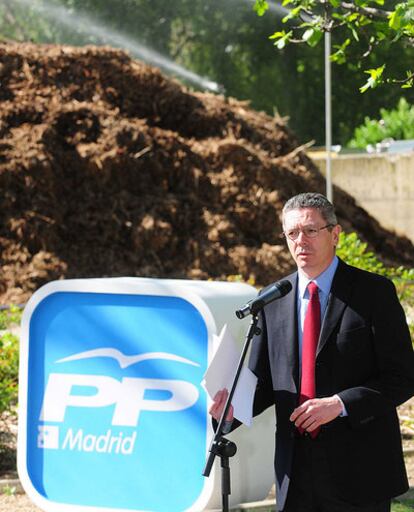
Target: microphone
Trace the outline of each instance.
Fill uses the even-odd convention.
[[[255,315],[268,304],[278,299],[283,297],[289,293],[292,288],[292,284],[287,280],[283,280],[275,283],[268,288],[265,292],[253,299],[248,302],[240,309],[236,311],[236,316],[240,319],[244,318],[250,314]]]

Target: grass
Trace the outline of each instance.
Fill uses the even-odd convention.
[[[414,512],[414,490],[412,487],[407,493],[395,500],[393,500],[392,505],[391,512]]]
[[[410,499],[410,502],[400,503],[393,503],[391,508],[391,512],[413,512],[414,510],[414,501]]]

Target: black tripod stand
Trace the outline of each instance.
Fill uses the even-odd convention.
[[[221,479],[222,501],[222,512],[229,512],[229,496],[231,493],[231,484],[229,458],[235,455],[237,448],[235,443],[225,438],[224,433],[225,420],[230,409],[231,403],[252,338],[261,332],[257,326],[258,318],[257,313],[252,316],[251,324],[249,328],[238,364],[235,376],[213,439],[209,449],[209,455],[203,472],[203,476],[209,477],[216,455],[221,458]]]
[[[260,334],[260,330],[257,326],[259,312],[268,304],[283,297],[292,290],[292,283],[286,279],[275,283],[269,287],[255,298],[251,300],[240,309],[236,311],[236,315],[240,320],[248,315],[252,315],[251,323],[248,331],[232,385],[214,437],[209,449],[209,455],[203,473],[204,476],[209,477],[216,454],[221,458],[222,478],[222,494],[223,512],[228,512],[228,497],[231,493],[230,482],[230,476],[229,457],[232,457],[237,451],[236,445],[223,437],[225,421],[230,408],[231,403],[240,375],[251,341],[254,335]]]

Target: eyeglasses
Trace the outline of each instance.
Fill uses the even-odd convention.
[[[328,224],[320,228],[308,227],[306,227],[302,229],[292,229],[282,233],[285,237],[290,239],[294,241],[298,238],[300,233],[302,233],[308,238],[316,238],[321,230],[331,228],[329,227],[334,227],[334,224]]]

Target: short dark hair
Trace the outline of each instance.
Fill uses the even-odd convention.
[[[284,219],[285,214],[289,211],[297,209],[308,208],[313,208],[318,210],[323,218],[328,224],[337,225],[338,223],[334,208],[331,202],[323,195],[319,193],[306,192],[294,196],[287,201],[284,206],[282,212],[282,218]]]

